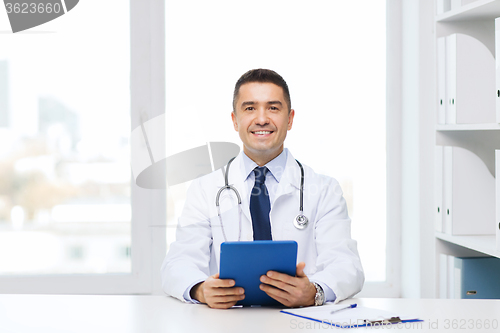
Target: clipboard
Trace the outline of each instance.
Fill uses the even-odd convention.
[[[283,306],[282,304],[270,297],[263,291],[259,287],[261,283],[259,278],[270,270],[295,276],[296,272],[297,250],[298,246],[295,241],[243,241],[239,242],[223,242],[221,245],[219,278],[224,279],[235,279],[235,286],[243,287],[245,291],[245,299],[236,303],[236,305],[251,306]]]
[[[423,322],[423,320],[413,317],[405,315],[399,315],[388,311],[365,307],[358,306],[354,308],[341,311],[331,314],[331,311],[345,307],[345,304],[329,304],[319,307],[309,307],[294,309],[288,309],[280,311],[282,313],[330,325],[341,328],[372,327],[382,326],[403,323],[410,323]]]

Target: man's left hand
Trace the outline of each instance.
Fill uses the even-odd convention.
[[[260,289],[277,301],[288,307],[310,306],[315,304],[315,299],[316,289],[313,285],[303,271],[305,266],[305,262],[301,262],[297,265],[296,272],[296,276],[294,277],[286,274],[273,271],[269,271],[266,275],[262,275],[260,279],[261,282]]]

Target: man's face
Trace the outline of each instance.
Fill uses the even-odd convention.
[[[240,86],[235,112],[231,114],[235,130],[238,132],[244,146],[244,152],[259,165],[264,164],[271,160],[281,153],[283,149],[283,144],[286,137],[287,131],[291,129],[294,116],[294,110],[288,111],[288,106],[285,101],[282,88],[272,83],[251,82]]]

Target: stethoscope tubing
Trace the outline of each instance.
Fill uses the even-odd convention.
[[[236,156],[229,160],[226,169],[225,176],[224,174],[225,181],[225,185],[218,190],[216,197],[216,203],[217,211],[223,235],[225,241],[227,241],[220,211],[220,195],[224,190],[228,190],[233,191],[236,195],[238,200],[239,220],[239,229],[238,242],[241,238],[241,197],[237,189],[233,186],[228,184],[229,169],[231,164],[236,157]],[[304,169],[301,163],[297,159],[296,161],[300,168],[301,172],[300,197],[299,213],[294,220],[294,226],[298,229],[304,229],[308,223],[308,219],[303,214],[303,202],[304,178]]]

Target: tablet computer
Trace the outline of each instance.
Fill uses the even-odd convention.
[[[243,241],[239,242],[225,242],[221,244],[220,261],[220,269],[219,278],[224,279],[231,279],[235,280],[235,286],[243,287],[245,291],[245,298],[237,303],[238,305],[252,306],[250,305],[280,306],[282,304],[270,297],[263,291],[259,287],[260,283],[260,277],[271,270],[295,276],[296,272],[297,250],[297,243],[294,241]]]

